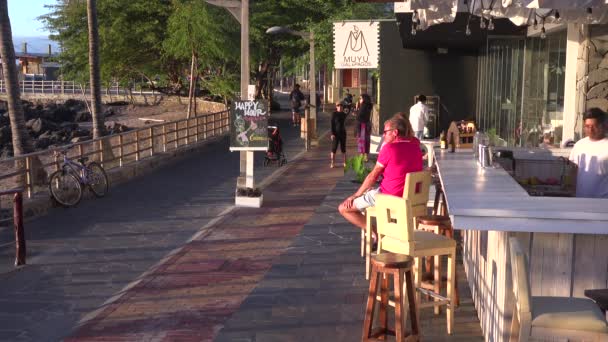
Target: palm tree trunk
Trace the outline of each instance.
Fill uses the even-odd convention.
[[[105,135],[105,129],[103,113],[101,111],[101,92],[100,77],[99,52],[99,43],[97,17],[96,0],[87,0],[88,30],[89,56],[90,89],[92,96],[92,114],[91,112],[93,123],[93,138],[96,139]]]
[[[102,99],[101,94],[100,66],[99,57],[99,41],[97,15],[96,0],[87,0],[88,41],[89,47],[89,61],[90,89],[92,97],[91,104],[91,112],[93,128],[93,139],[97,139],[103,137],[106,133],[104,116],[101,110]],[[118,161],[115,160],[111,145],[109,139],[104,139],[101,144],[101,149],[103,165],[107,168],[113,167]]]
[[[10,20],[8,15],[7,0],[0,0],[0,56],[2,63],[4,81],[6,85],[7,99],[7,104],[11,129],[13,149],[14,156],[18,156],[29,153],[34,152],[34,148],[30,137],[25,126],[25,117],[23,108],[21,103],[17,69],[15,63],[15,55]],[[33,157],[30,164],[32,180],[32,185],[43,185],[46,181],[46,173],[39,158]],[[16,162],[15,167],[20,170],[24,170],[26,166],[25,160],[21,159]],[[26,178],[24,174],[17,180],[20,186],[26,186]]]

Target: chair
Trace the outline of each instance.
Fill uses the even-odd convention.
[[[427,215],[427,204],[429,196],[429,191],[431,180],[431,176],[430,172],[425,170],[426,171],[411,172],[406,175],[405,183],[404,187],[403,198],[408,199],[411,203],[413,219],[418,216]],[[371,267],[370,261],[371,257],[371,244],[372,218],[376,216],[375,210],[374,206],[366,209],[366,230],[361,232],[361,256],[366,258],[366,279],[369,279],[369,274]]]
[[[563,338],[588,341],[608,341],[608,326],[599,308],[593,301],[583,298],[559,297],[531,296],[528,275],[528,264],[524,253],[517,239],[513,237],[509,239],[510,245],[510,254],[513,288],[515,299],[515,306],[511,328],[511,341],[515,341],[515,335],[519,336],[518,341],[527,341],[531,338]]]
[[[388,335],[394,335],[396,341],[404,341],[405,335],[404,317],[407,316],[404,309],[404,298],[407,292],[408,307],[409,307],[412,332],[405,340],[410,341],[418,341],[419,333],[419,325],[415,306],[414,293],[415,289],[412,277],[412,270],[413,258],[406,255],[387,253],[383,253],[374,256],[372,259],[372,277],[370,284],[365,315],[363,328],[362,341],[376,340],[378,338],[384,338]],[[388,295],[389,283],[388,275],[393,275],[394,291],[395,321],[395,326],[394,330],[388,330],[388,318],[387,311],[389,303]],[[380,328],[372,328],[376,309],[376,302],[379,282],[381,282],[380,291],[380,310],[378,320],[380,324]]]
[[[417,290],[416,297],[417,308],[433,306],[437,309],[441,305],[446,305],[447,333],[452,334],[454,318],[454,298],[456,255],[456,242],[452,239],[430,232],[414,229],[413,211],[408,199],[387,195],[377,194],[376,199],[376,208],[378,236],[378,252],[387,251],[394,253],[409,255],[415,258],[415,281]],[[420,288],[422,275],[420,258],[436,256],[436,260],[443,255],[448,256],[447,275],[447,295],[443,296],[436,291],[432,291]],[[434,301],[429,303],[421,303],[420,293],[433,297]],[[435,267],[435,279],[440,279],[440,267]]]

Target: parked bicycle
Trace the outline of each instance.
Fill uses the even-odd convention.
[[[77,163],[71,160],[67,157],[67,150],[55,152],[55,155],[63,155],[63,161],[61,169],[55,172],[50,176],[49,187],[51,196],[60,204],[67,207],[74,206],[79,203],[82,197],[83,187],[87,186],[93,193],[97,197],[103,197],[107,193],[109,181],[105,172],[101,165],[96,162],[90,162],[87,164],[88,157],[79,158]]]

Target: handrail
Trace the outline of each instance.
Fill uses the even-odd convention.
[[[58,81],[36,80],[24,80],[19,82],[19,88],[22,93],[53,94],[74,94],[91,93],[87,82],[83,84],[72,81]],[[140,85],[139,89],[122,87],[116,83],[111,83],[109,87],[100,89],[102,93],[108,95],[127,95],[131,94],[136,95],[156,95],[161,93],[153,89],[149,90],[144,90]],[[4,80],[0,80],[0,93],[6,93],[6,88]]]
[[[0,192],[0,196],[5,195],[9,195],[13,194],[13,218],[15,234],[15,245],[16,249],[15,254],[15,266],[25,265],[26,261],[26,245],[24,232],[23,219],[23,200],[22,195],[23,189],[19,188],[1,191]]]
[[[16,184],[25,188],[28,198],[32,197],[35,192],[47,191],[45,186],[43,190],[37,189],[34,168],[34,161],[39,166],[50,171],[59,170],[60,162],[54,154],[59,150],[68,150],[69,159],[81,158],[85,156],[97,156],[97,160],[108,170],[138,162],[142,159],[151,157],[156,153],[169,151],[229,132],[230,123],[229,110],[223,111],[203,114],[195,117],[150,125],[137,129],[49,149],[26,154],[0,161],[0,187],[7,187],[7,183],[14,181],[14,177],[19,177]],[[112,151],[110,159],[104,159],[104,149]]]

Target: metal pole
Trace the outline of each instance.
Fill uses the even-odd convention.
[[[240,88],[242,100],[247,100],[247,98],[250,71],[249,73],[249,0],[241,0],[241,21],[240,19],[241,26],[241,81]],[[243,187],[246,185],[247,169],[247,160],[248,154],[244,151],[240,151],[240,166],[239,168],[240,174],[237,180],[237,187]]]
[[[311,30],[309,39],[310,47],[310,73],[309,77],[310,89],[310,120],[307,124],[307,130],[311,132],[307,134],[311,137],[311,142],[310,142],[312,146],[317,146],[318,142],[317,140],[316,127],[317,111],[316,90],[315,67],[315,55],[314,34]]]
[[[279,63],[280,87],[280,91],[283,92],[283,73],[282,62],[282,58]]]
[[[22,195],[21,191],[17,191],[14,196],[14,221],[15,235],[16,251],[15,266],[24,265],[26,262],[26,247],[24,231],[23,220],[23,204]]]

